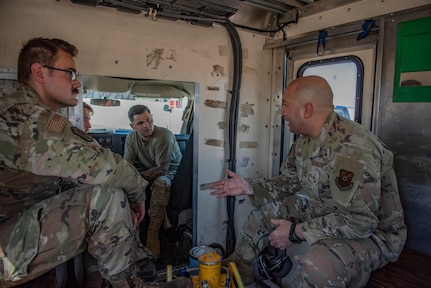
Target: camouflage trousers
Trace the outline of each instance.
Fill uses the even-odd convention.
[[[371,272],[387,264],[379,248],[371,238],[359,239],[352,240],[348,239],[331,239],[327,238],[319,241],[310,245],[308,251],[303,255],[289,255],[289,249],[286,250],[290,258],[298,263],[296,271],[289,272],[294,273],[292,287],[364,287],[369,279]],[[270,221],[272,219],[281,219],[294,220],[300,223],[304,216],[300,214],[301,199],[294,195],[282,202],[274,201],[252,210],[245,224],[241,235],[237,242],[235,252],[244,260],[251,262],[269,243],[268,236],[275,228]]]
[[[97,186],[82,186],[74,188],[42,201],[28,209],[8,219],[0,225],[0,287],[11,287],[31,280],[49,271],[86,250],[97,260],[99,270],[102,276],[109,281],[119,279],[131,273],[134,251],[134,234],[130,208],[126,195],[121,189],[113,189]]]
[[[166,207],[169,201],[172,182],[173,177],[170,175],[165,175],[157,178],[152,182],[150,186],[151,192],[151,197],[150,204],[149,208],[147,212],[150,218],[160,218],[162,222],[163,218],[164,219],[166,211]]]

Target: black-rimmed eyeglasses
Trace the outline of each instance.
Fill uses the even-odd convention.
[[[72,81],[74,81],[78,78],[79,74],[80,73],[73,70],[63,69],[62,69],[46,65],[41,65],[44,67],[50,69],[61,71],[68,73],[69,76]]]

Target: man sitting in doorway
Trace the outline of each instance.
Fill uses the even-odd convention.
[[[150,182],[151,196],[150,205],[148,210],[148,214],[150,218],[146,241],[147,248],[154,254],[155,258],[160,257],[160,250],[159,231],[165,218],[167,205],[169,200],[172,181],[182,158],[182,155],[174,134],[168,129],[154,125],[154,121],[149,108],[144,105],[135,105],[130,108],[128,114],[131,128],[135,130],[126,137],[124,151],[124,159],[133,164],[137,159],[143,167],[141,174],[146,180]]]

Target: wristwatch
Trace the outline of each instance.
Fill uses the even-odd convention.
[[[291,227],[290,228],[289,237],[289,241],[292,243],[296,244],[302,242],[303,240],[299,238],[295,232],[295,228],[297,224],[298,223],[292,223]]]

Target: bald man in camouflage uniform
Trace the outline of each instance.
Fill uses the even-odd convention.
[[[278,249],[284,250],[299,242],[306,241],[310,248],[305,255],[293,257],[299,263],[294,275],[293,287],[364,287],[367,283],[371,272],[398,258],[406,240],[406,228],[396,179],[393,167],[393,154],[374,135],[359,124],[341,117],[333,111],[333,97],[331,89],[324,79],[316,76],[300,77],[289,84],[284,94],[281,113],[288,122],[290,130],[300,136],[293,145],[288,156],[282,165],[280,175],[268,180],[254,180],[246,181],[229,170],[228,175],[233,178],[214,182],[211,194],[221,197],[248,194],[255,207],[246,223],[242,234],[236,245],[236,250],[225,262],[234,261],[237,265],[245,283],[249,285],[253,280],[253,273],[250,264],[256,256],[255,252],[270,244]]]
[[[35,38],[27,42],[21,50],[18,61],[18,79],[21,84],[15,92],[1,100],[0,105],[0,229],[0,287],[12,287],[36,278],[86,250],[97,259],[100,273],[114,287],[161,287],[157,285],[147,284],[137,277],[134,261],[134,230],[145,214],[145,189],[148,184],[130,164],[118,155],[102,147],[88,135],[70,123],[68,119],[56,113],[60,108],[78,105],[78,88],[82,85],[78,82],[74,59],[78,51],[74,46],[60,39]],[[60,193],[59,176],[75,181],[79,186]],[[167,283],[162,287],[191,287],[190,279],[183,279]]]

